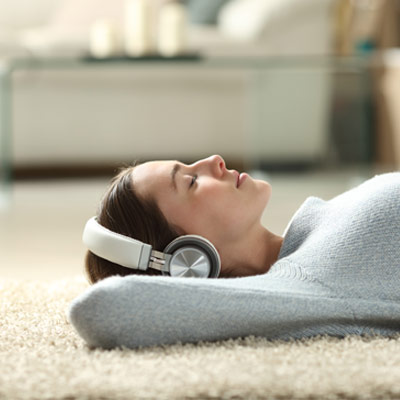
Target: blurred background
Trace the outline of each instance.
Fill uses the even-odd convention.
[[[85,249],[80,239],[86,219],[95,214],[100,199],[118,168],[135,160],[174,159],[189,163],[213,154],[221,154],[228,168],[249,172],[252,177],[268,180],[272,186],[272,196],[263,216],[265,227],[277,234],[282,234],[294,213],[309,195],[318,196],[327,200],[379,173],[398,170],[400,165],[400,114],[396,111],[400,98],[400,5],[398,0],[187,0],[179,2],[160,0],[0,0],[0,275],[20,279],[53,279],[82,273]]]

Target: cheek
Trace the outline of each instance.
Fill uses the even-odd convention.
[[[170,224],[180,226],[181,221],[180,220],[183,214],[183,209],[182,205],[175,200],[168,196],[166,196],[159,201],[157,203],[160,209],[164,216]]]
[[[230,188],[225,186],[211,185],[208,186],[204,185],[197,193],[193,203],[193,207],[199,210],[201,209],[205,212],[214,213],[219,213],[227,207],[231,208],[235,206],[240,200],[238,193],[234,193]]]
[[[195,217],[200,216],[200,218],[196,218],[200,224],[202,219],[203,224],[218,225],[225,228],[229,228],[236,219],[240,216],[241,210],[243,210],[244,205],[240,196],[228,188],[214,187],[205,188],[193,203],[193,213]]]
[[[232,188],[225,186],[203,184],[190,198],[180,202],[175,199],[170,199],[166,196],[159,204],[162,211],[169,222],[179,227],[186,233],[201,234],[206,234],[219,228],[227,230],[231,229],[237,223],[239,218],[247,204],[242,198],[239,193],[232,190]]]
[[[181,203],[174,201],[176,202],[165,203],[160,207],[166,218],[167,218],[168,222],[176,226],[182,230],[181,234],[200,234],[198,229],[202,229],[203,215],[203,209],[200,204],[194,202],[188,203],[190,202],[185,201]]]

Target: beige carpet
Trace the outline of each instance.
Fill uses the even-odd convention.
[[[363,338],[351,336],[344,339],[328,337],[320,337],[295,342],[269,342],[265,339],[252,337],[221,342],[164,346],[135,350],[121,349],[109,351],[89,349],[77,335],[67,320],[65,312],[70,301],[88,286],[82,277],[48,282],[0,279],[0,399],[220,399],[400,399],[400,335],[395,338]]]

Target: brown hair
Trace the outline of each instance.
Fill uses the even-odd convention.
[[[114,232],[136,239],[149,244],[156,250],[161,251],[173,240],[179,236],[178,229],[170,224],[168,222],[156,203],[154,199],[140,197],[135,188],[132,179],[132,171],[140,163],[134,162],[132,166],[124,167],[112,180],[110,186],[102,198],[97,215],[97,219],[100,224]],[[136,270],[124,267],[104,259],[96,255],[88,250],[85,257],[85,270],[90,283],[94,283],[102,279],[115,275],[123,276],[132,274],[145,275],[161,275],[161,272],[150,268],[146,271]]]

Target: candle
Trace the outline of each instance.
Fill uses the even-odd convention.
[[[160,10],[158,32],[158,49],[159,53],[165,56],[174,56],[184,52],[186,35],[186,14],[184,6],[181,3],[174,2],[164,4]]]
[[[149,0],[126,0],[125,5],[125,36],[124,45],[126,54],[133,56],[139,56],[151,53],[152,49],[151,32],[151,9]]]
[[[99,19],[93,23],[90,29],[90,37],[89,50],[92,56],[98,58],[105,58],[113,56],[117,51],[118,44],[117,42],[118,40],[116,26],[112,21],[103,19]]]

